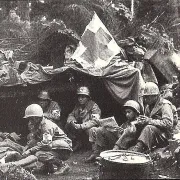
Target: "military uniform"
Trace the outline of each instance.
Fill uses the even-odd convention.
[[[127,134],[127,129],[132,126],[130,122],[126,122],[124,123],[119,127],[114,127],[114,129],[109,129],[105,127],[100,127],[96,129],[96,138],[94,142],[95,142],[95,144],[101,147],[105,150],[107,149],[111,149],[113,148],[115,144],[118,140],[120,138],[125,134]],[[129,141],[129,137],[131,140],[131,136],[130,136],[126,138],[128,138]],[[132,136],[134,140],[134,133]]]
[[[151,151],[153,148],[166,146],[168,142],[168,140],[171,136],[172,131],[173,127],[173,106],[171,102],[165,99],[161,98],[160,97],[151,111],[148,104],[145,109],[145,116],[149,117],[149,120],[147,125],[143,126],[137,124],[137,131],[135,135],[134,136],[134,140],[132,136],[131,142],[136,142],[136,140],[143,142],[144,145]],[[115,143],[120,147],[124,146],[128,148],[128,143],[131,141],[127,141],[127,139],[123,140],[124,139],[120,139]]]
[[[101,115],[101,111],[99,107],[94,101],[90,100],[85,104],[85,106],[82,110],[82,107],[78,104],[76,105],[74,109],[69,115],[67,120],[66,129],[69,136],[73,139],[77,139],[81,141],[84,136],[81,134],[86,134],[89,136],[89,130],[94,127],[99,125],[98,124],[97,119],[99,119]],[[81,125],[81,130],[76,130],[72,127],[72,123],[82,124]],[[90,142],[92,137],[90,137]]]
[[[159,99],[152,110],[150,111],[149,107],[148,105],[145,109],[145,115],[151,118],[153,118],[149,121],[148,125],[143,128],[139,137],[138,140],[143,142],[148,148],[150,150],[152,150],[153,147],[159,147],[167,145],[167,142],[170,137],[171,139],[171,135],[173,127],[173,107],[171,102],[165,99],[161,98],[159,98]]]
[[[61,160],[66,160],[68,159],[70,154],[72,151],[72,143],[70,139],[67,136],[56,124],[51,121],[44,118],[43,118],[36,132],[36,136],[34,136],[35,139],[33,140],[37,142],[35,146],[34,146],[29,149],[31,153],[36,155],[39,161],[41,161],[45,163],[51,161],[61,162]],[[43,135],[46,133],[52,136],[52,142],[45,144],[43,142]]]
[[[50,120],[51,120],[56,123],[60,120],[61,110],[61,108],[59,106],[57,102],[53,101],[51,101],[49,105],[45,111],[44,113],[44,117]]]

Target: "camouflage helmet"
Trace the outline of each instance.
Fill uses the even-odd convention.
[[[49,93],[47,91],[43,90],[39,93],[38,98],[40,99],[47,100],[51,100],[50,96],[49,98]]]
[[[152,82],[146,82],[145,85],[144,95],[146,96],[147,95],[159,95],[160,94],[158,86],[154,83]]]
[[[133,108],[139,115],[140,113],[140,107],[139,103],[133,100],[128,100],[124,105],[124,107],[128,107]]]
[[[90,92],[88,88],[89,87],[81,86],[83,87],[79,87],[77,90],[77,95],[85,95],[90,97]]]

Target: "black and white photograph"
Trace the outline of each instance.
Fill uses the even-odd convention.
[[[180,0],[0,0],[0,149],[0,180],[100,180],[143,179],[180,179],[180,29]]]

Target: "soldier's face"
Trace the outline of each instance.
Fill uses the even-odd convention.
[[[143,97],[144,101],[144,104],[148,105],[146,104],[150,105],[155,104],[157,100],[158,96],[156,95],[148,95]]]
[[[65,49],[65,54],[64,52],[65,58],[66,59],[70,59],[74,52],[72,48],[69,46],[68,45]]]
[[[35,131],[35,123],[34,125],[33,121],[29,121],[28,124],[28,129],[31,133],[34,129]]]
[[[31,132],[35,130],[39,125],[40,121],[41,123],[42,117],[29,117],[27,118],[28,122],[28,128],[30,132],[31,130]]]
[[[80,105],[84,105],[88,102],[89,98],[88,96],[84,95],[78,95],[78,101]]]
[[[40,107],[41,106],[43,110],[49,105],[49,100],[44,99],[40,99],[39,102]]]
[[[136,113],[131,109],[127,108],[126,110],[125,108],[125,114],[128,121],[131,121],[135,120],[136,116]]]

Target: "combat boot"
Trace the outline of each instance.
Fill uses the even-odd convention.
[[[95,146],[93,148],[93,152],[85,161],[85,163],[92,163],[96,161],[96,159],[100,154],[103,150],[104,149],[100,146],[96,144],[92,145]]]
[[[129,148],[128,150],[138,152],[144,152],[145,150],[145,144],[144,146],[143,142],[139,141],[135,146]]]
[[[57,171],[53,174],[59,175],[63,175],[67,174],[70,170],[70,168],[68,164],[64,162],[63,162],[61,166],[57,167]]]

